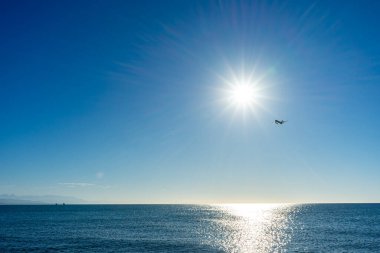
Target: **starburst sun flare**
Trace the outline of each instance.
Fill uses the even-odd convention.
[[[239,83],[235,85],[234,84],[231,88],[229,92],[229,99],[232,104],[237,107],[249,107],[254,104],[255,98],[255,91],[253,87],[253,86],[248,83]]]
[[[264,93],[265,87],[263,77],[255,79],[253,77],[253,73],[248,75],[244,74],[238,75],[231,70],[231,76],[228,78],[219,78],[222,82],[222,98],[224,106],[228,109],[232,109],[236,113],[240,112],[244,114],[249,113],[254,113],[259,106],[262,110],[264,107],[262,103],[265,98]]]

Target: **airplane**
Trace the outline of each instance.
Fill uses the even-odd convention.
[[[281,124],[281,125],[285,123],[286,122],[288,121],[280,120],[275,120],[275,124]]]

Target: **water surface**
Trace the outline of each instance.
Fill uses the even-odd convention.
[[[248,205],[241,205],[77,205],[55,206],[0,206],[0,252],[380,252],[380,204],[304,204],[298,205],[274,204],[264,205],[256,204]]]

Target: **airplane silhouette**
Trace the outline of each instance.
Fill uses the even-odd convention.
[[[285,123],[286,122],[288,121],[280,120],[275,120],[275,124],[281,124],[281,125]]]

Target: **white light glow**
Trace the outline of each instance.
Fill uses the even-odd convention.
[[[257,108],[265,109],[263,105],[265,98],[264,94],[265,86],[265,82],[259,77],[255,79],[252,73],[248,75],[243,74],[239,75],[236,74],[232,71],[230,71],[230,77],[219,77],[222,83],[221,90],[222,92],[221,97],[223,104],[226,108],[232,110],[234,114],[240,114],[248,116],[248,114],[255,114],[258,112]]]
[[[237,107],[244,107],[242,108],[250,107],[254,105],[255,97],[255,91],[252,85],[244,83],[240,84],[237,84],[231,87],[230,93],[230,97],[229,99],[232,104]]]

